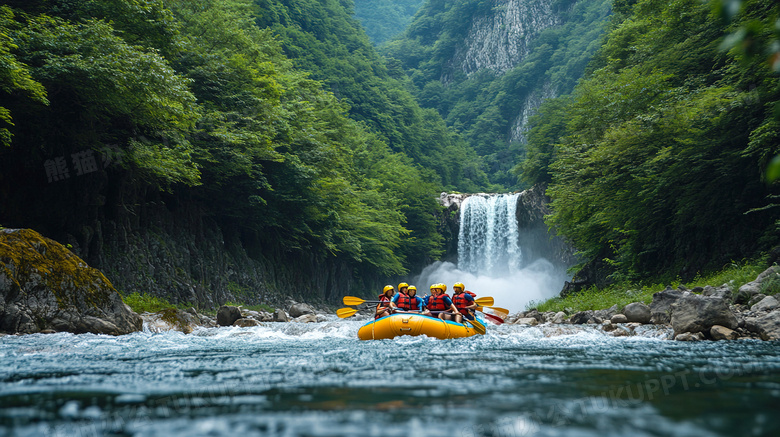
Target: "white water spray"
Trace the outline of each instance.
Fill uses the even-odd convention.
[[[447,284],[449,293],[454,282],[463,282],[468,290],[477,293],[478,297],[493,296],[497,306],[507,308],[512,312],[523,311],[530,302],[545,300],[558,295],[568,277],[565,267],[557,266],[544,258],[530,259],[523,256],[523,247],[519,246],[519,231],[516,217],[518,200],[522,193],[492,195],[473,195],[465,199],[460,207],[460,223],[458,249],[458,265],[448,262],[437,262],[425,268],[415,280],[422,295],[426,294],[429,285],[438,282]]]

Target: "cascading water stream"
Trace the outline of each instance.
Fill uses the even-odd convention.
[[[468,197],[462,204],[460,208],[460,222],[458,252],[458,269],[475,274],[479,273],[491,276],[511,274],[517,272],[522,260],[522,252],[518,244],[518,228],[516,216],[517,202],[520,193],[483,196],[477,195]]]

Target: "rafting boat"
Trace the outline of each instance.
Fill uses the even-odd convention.
[[[466,320],[462,323],[457,323],[453,321],[445,321],[434,317],[409,313],[395,313],[367,323],[358,330],[358,337],[362,340],[368,340],[391,339],[402,335],[415,336],[424,335],[441,339],[460,338],[474,336],[477,332],[470,321]],[[477,322],[484,326],[484,322],[478,319]]]

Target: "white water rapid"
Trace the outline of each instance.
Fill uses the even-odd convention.
[[[524,254],[524,249],[519,243],[521,239],[516,216],[518,200],[523,193],[510,194],[474,195],[467,197],[460,206],[460,222],[457,265],[450,262],[437,262],[425,268],[415,281],[422,294],[427,294],[430,283],[443,282],[448,285],[448,294],[454,282],[463,282],[468,290],[475,292],[480,297],[493,296],[497,306],[509,309],[512,313],[524,310],[529,303],[545,300],[557,295],[570,277],[565,268],[542,258],[532,259]]]

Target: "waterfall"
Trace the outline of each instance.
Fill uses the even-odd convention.
[[[522,259],[522,252],[518,244],[519,235],[516,214],[517,203],[520,193],[513,194],[483,195],[473,195],[464,200],[460,208],[460,223],[458,247],[458,267],[461,271],[491,276],[499,276],[516,273],[520,267]]]

